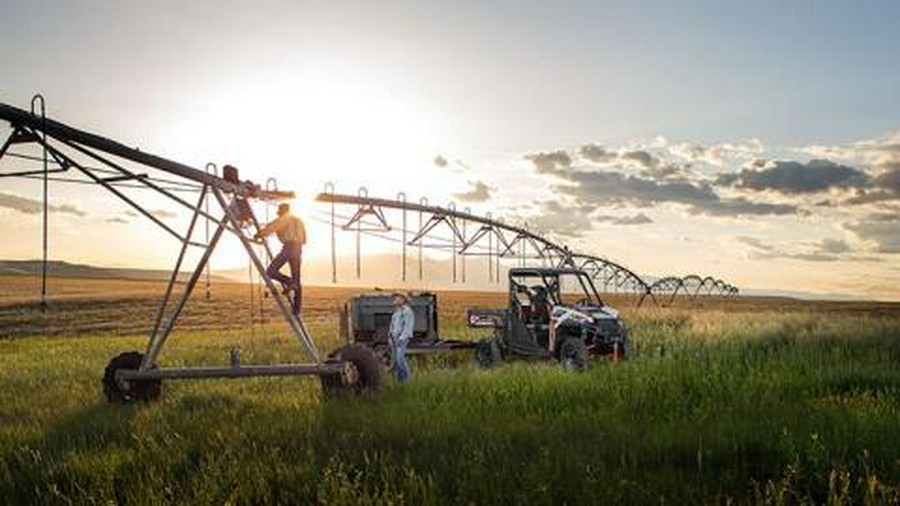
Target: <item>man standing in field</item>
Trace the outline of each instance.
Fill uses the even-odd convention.
[[[395,360],[395,369],[398,382],[405,383],[411,377],[411,370],[405,356],[407,346],[413,335],[415,316],[410,304],[408,297],[404,294],[396,293],[394,297],[395,310],[392,315],[389,332],[389,335],[393,349]]]
[[[267,224],[256,233],[255,238],[259,239],[275,233],[283,245],[281,250],[274,258],[266,271],[267,276],[281,283],[283,292],[292,302],[292,308],[295,315],[299,316],[302,298],[302,289],[300,279],[302,249],[306,241],[306,234],[305,227],[301,219],[291,214],[289,204],[283,203],[278,206],[278,217],[273,221]],[[285,263],[289,264],[291,277],[286,276],[279,271]],[[290,291],[294,292],[293,299],[290,298]]]

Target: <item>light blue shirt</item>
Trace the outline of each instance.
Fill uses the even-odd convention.
[[[405,305],[396,309],[392,315],[389,332],[391,339],[396,342],[407,341],[413,336],[415,317],[413,310],[409,305]]]

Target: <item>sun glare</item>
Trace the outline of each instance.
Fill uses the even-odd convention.
[[[439,151],[438,137],[442,146],[448,146],[447,140],[436,132],[437,121],[412,100],[403,96],[403,90],[387,92],[369,87],[359,82],[342,82],[336,79],[306,80],[293,83],[276,83],[248,82],[231,84],[211,96],[201,124],[193,124],[194,141],[232,155],[237,163],[243,163],[254,173],[276,176],[282,187],[310,189],[311,184],[317,189],[326,181],[333,181],[347,189],[362,185],[383,185],[393,190],[416,191],[432,179],[419,173]]]

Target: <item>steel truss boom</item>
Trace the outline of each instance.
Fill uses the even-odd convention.
[[[663,293],[674,295],[693,279],[691,275],[684,278],[668,277],[651,284],[625,265],[594,255],[570,250],[567,246],[551,240],[526,228],[505,223],[500,220],[473,214],[468,211],[460,211],[451,205],[446,207],[430,205],[424,199],[418,203],[408,202],[404,196],[395,200],[371,197],[363,187],[357,195],[335,193],[333,184],[328,183],[326,191],[317,195],[317,201],[330,205],[330,223],[333,235],[336,229],[357,232],[357,273],[359,273],[359,235],[366,234],[397,240],[386,235],[394,230],[383,211],[387,209],[403,212],[403,246],[418,246],[453,250],[454,283],[456,279],[456,256],[463,258],[469,255],[488,255],[489,275],[500,281],[499,258],[518,258],[524,267],[527,249],[530,253],[529,258],[552,262],[553,266],[578,268],[585,271],[606,290],[621,293],[639,295],[638,306],[648,296],[659,305],[656,295]],[[690,294],[691,301],[703,289],[707,295],[715,293],[726,296],[736,295],[737,289],[723,281],[708,277],[699,279],[699,285]],[[419,213],[419,227],[410,231],[406,229],[406,216],[408,212]],[[356,207],[352,216],[336,214],[335,205]],[[433,237],[434,230],[442,226],[450,233],[450,239]],[[332,279],[336,281],[336,255],[332,250]],[[374,217],[375,223],[364,228],[361,224],[366,216]],[[404,248],[402,272],[406,273],[406,257]],[[426,238],[433,241],[425,245]],[[338,219],[345,220],[341,226]],[[486,239],[488,243],[486,250],[484,244]]]
[[[249,182],[234,183],[190,166],[132,148],[105,137],[74,128],[48,118],[42,118],[24,110],[0,102],[0,118],[10,123],[17,132],[27,131],[43,133],[62,142],[74,144],[96,150],[202,184],[218,189],[223,192],[245,198],[254,198],[276,200],[294,198],[293,193],[267,190]],[[1,157],[9,146],[17,141],[16,136],[28,134],[14,134],[0,152]],[[132,173],[130,178],[141,179]]]
[[[693,274],[682,277],[670,276],[659,279],[649,286],[647,294],[655,301],[657,295],[666,296],[666,303],[671,304],[679,294],[686,296],[691,302],[699,296],[708,296],[735,297],[739,292],[738,288],[721,280],[709,276],[703,277]]]
[[[470,238],[464,238],[458,230],[453,228],[453,232],[461,242],[461,252],[467,250],[493,227],[514,234],[516,240],[533,241],[552,251],[565,255],[566,248],[551,241],[522,227],[506,224],[499,221],[446,207],[428,205],[380,198],[323,192],[318,195],[316,200],[325,203],[355,205],[362,209],[393,209],[427,213],[432,215],[432,222],[417,233],[407,244],[413,245],[423,237],[441,221],[449,219],[463,220],[481,225],[486,228],[481,228]],[[504,246],[503,253],[509,254],[516,245],[508,241]]]

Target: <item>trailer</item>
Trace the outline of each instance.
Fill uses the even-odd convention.
[[[389,337],[389,329],[392,314],[394,310],[392,292],[374,291],[355,296],[345,303],[340,311],[340,333],[349,345],[360,345],[375,351],[386,369],[393,368],[394,360]],[[471,341],[441,338],[439,331],[438,298],[435,292],[410,292],[406,293],[415,316],[414,332],[406,351],[407,355],[422,356],[475,349],[476,343]]]
[[[41,178],[44,184],[45,261],[46,245],[47,181],[73,175],[80,176],[79,182],[100,186],[116,196],[136,212],[164,230],[180,243],[180,249],[143,351],[127,351],[112,358],[106,367],[102,380],[103,391],[110,402],[149,401],[160,397],[163,381],[182,379],[222,378],[242,378],[260,376],[318,376],[326,393],[359,392],[378,389],[383,373],[382,363],[371,348],[350,343],[323,357],[300,315],[293,314],[289,300],[267,275],[263,259],[273,257],[268,241],[253,238],[261,228],[251,204],[279,202],[294,198],[294,192],[272,189],[249,180],[241,180],[237,168],[224,166],[220,177],[215,166],[202,170],[149,153],[51,119],[44,114],[43,98],[36,95],[31,112],[0,103],[0,119],[11,124],[12,132],[0,148],[0,161],[11,158],[42,162],[43,170],[0,172],[0,178],[12,177]],[[158,367],[157,361],[217,246],[227,233],[238,239],[308,361],[300,363],[266,364],[243,364],[235,348],[220,367]],[[185,230],[179,230],[165,222],[128,193],[140,189],[162,197],[172,206],[190,212],[190,221]],[[185,283],[179,275],[190,248],[199,250],[200,256]],[[23,147],[37,147],[41,156],[22,154],[13,149]],[[202,239],[197,226],[203,220],[213,233]],[[184,194],[194,194],[196,199],[186,199]]]

